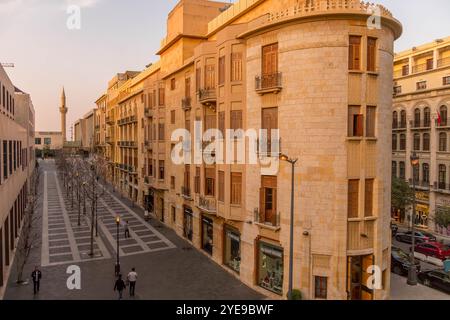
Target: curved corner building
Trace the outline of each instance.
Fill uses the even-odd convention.
[[[203,0],[181,0],[168,16],[167,33],[159,51],[160,61],[126,82],[112,81],[108,89],[116,98],[108,99],[107,115],[120,122],[120,126],[111,122],[107,129],[112,135],[106,151],[111,165],[110,176],[117,186],[132,199],[149,208],[165,223],[247,285],[272,298],[285,298],[288,290],[290,225],[291,166],[281,161],[279,172],[262,174],[260,166],[250,164],[174,165],[171,160],[171,133],[178,128],[186,128],[193,132],[195,121],[202,121],[204,129],[280,129],[281,152],[300,161],[296,164],[293,275],[293,288],[300,290],[306,299],[388,299],[390,289],[390,187],[393,62],[393,42],[401,35],[402,25],[382,6],[373,7],[356,0],[240,0],[233,5]],[[272,154],[259,152],[259,158],[270,158]],[[136,116],[139,121],[125,121]],[[376,279],[374,288],[371,279]]]

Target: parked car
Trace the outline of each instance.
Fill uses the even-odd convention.
[[[396,236],[398,232],[398,228],[397,224],[391,222],[390,226],[391,228],[392,236],[394,237]]]
[[[448,273],[443,270],[431,270],[429,271],[423,272],[418,275],[418,277],[419,281],[425,285],[445,292],[450,293],[450,273]]]
[[[450,247],[441,243],[437,242],[428,242],[424,243],[420,243],[415,246],[415,251],[424,254],[424,255],[434,257],[444,261],[444,260],[449,259],[450,259]]]
[[[415,231],[415,242],[417,243],[430,242],[434,242],[436,241],[436,237],[430,233],[421,231]],[[395,237],[395,239],[400,242],[411,243],[412,243],[412,232],[410,231],[406,231],[408,232],[398,233]]]
[[[397,247],[392,247],[391,252],[391,271],[396,274],[401,275],[406,275],[410,269],[411,263],[410,255],[405,252],[399,248]],[[416,259],[415,260],[416,271],[420,272],[421,268],[420,260]]]

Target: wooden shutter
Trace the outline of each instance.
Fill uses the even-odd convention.
[[[240,52],[235,52],[237,53],[232,53],[232,57],[231,74],[231,81],[241,81],[242,79],[242,53]]]
[[[225,200],[225,175],[223,171],[219,171],[218,180],[219,187],[219,191],[218,200],[224,202]]]
[[[215,87],[215,66],[213,65],[206,65],[205,68],[205,89],[214,89]]]
[[[348,218],[357,218],[358,216],[359,195],[359,180],[349,180],[348,187]]]
[[[265,219],[265,189],[266,188],[262,187],[260,189],[259,195],[260,193],[260,200],[259,217],[258,216],[259,220],[260,223],[264,223]]]
[[[216,126],[216,116],[214,115],[206,115],[205,118],[205,126],[204,130],[214,129]]]
[[[241,197],[242,191],[242,173],[231,173],[231,204],[240,205],[242,196]]]
[[[262,47],[262,74],[265,75],[271,75],[275,74],[278,70],[278,43]]]
[[[235,130],[242,129],[243,129],[242,120],[242,111],[240,110],[233,110],[235,111],[231,111],[231,129]]]
[[[349,43],[349,69],[352,70],[360,70],[360,66],[361,48],[361,36],[350,36]]]
[[[370,71],[375,72],[376,70],[376,44],[377,40],[378,39],[369,37],[367,41],[368,41],[367,46],[367,71]]]
[[[375,133],[376,113],[376,107],[372,106],[367,106],[366,117],[366,136],[369,137],[375,137]]]
[[[197,68],[196,71],[196,91],[198,92],[200,90],[201,86],[201,68]]]
[[[185,97],[187,98],[191,97],[191,79],[190,77],[185,79]]]
[[[278,108],[266,108],[262,110],[262,128],[263,130],[267,130],[267,152],[271,153],[271,142],[272,130],[277,129],[278,129]]]
[[[219,130],[224,138],[225,136],[225,112],[221,111],[223,112],[219,112],[218,117],[218,124]]]
[[[372,179],[366,179],[365,184],[365,217],[369,217],[373,216],[373,194],[374,180]]]
[[[364,120],[363,115],[359,114],[355,114],[357,115],[354,115],[354,132],[353,136],[358,137],[362,137],[364,134],[364,127],[363,122]]]
[[[175,110],[171,110],[171,124],[175,124],[175,120],[176,116],[175,118],[176,115]]]
[[[219,58],[219,85],[223,85],[225,82],[225,56],[223,56]]]

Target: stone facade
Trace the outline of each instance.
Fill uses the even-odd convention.
[[[110,81],[106,93],[106,157],[110,164],[109,177],[120,190],[188,240],[196,247],[248,285],[272,298],[286,298],[288,286],[291,167],[287,162],[280,162],[276,151],[265,152],[262,140],[254,141],[258,147],[257,164],[239,163],[222,164],[217,161],[220,150],[203,152],[208,159],[214,152],[216,163],[178,164],[172,161],[172,150],[177,150],[178,140],[171,136],[176,129],[185,128],[194,136],[196,120],[202,122],[204,131],[211,128],[252,130],[279,129],[282,153],[299,159],[295,170],[293,284],[308,299],[385,299],[389,297],[390,211],[391,149],[384,142],[390,140],[391,128],[393,41],[401,35],[401,25],[385,7],[380,7],[382,15],[380,30],[367,28],[368,5],[357,1],[342,1],[242,0],[233,5],[203,0],[181,0],[168,16],[168,35],[161,43],[160,60],[139,74],[129,73],[120,74]],[[366,287],[369,265],[379,265],[382,286],[372,291]],[[269,160],[280,169],[270,173],[263,162]],[[350,53],[359,66],[349,67]],[[250,157],[250,144],[246,144],[247,161]],[[358,45],[349,44],[355,37]]]
[[[450,237],[450,230],[437,226],[433,220],[437,209],[444,207],[448,207],[450,203],[450,148],[448,142],[448,135],[450,127],[449,111],[450,107],[450,36],[400,53],[396,54],[394,64],[394,81],[393,130],[392,134],[393,146],[393,158],[392,167],[393,175],[404,178],[412,183],[413,174],[409,158],[415,151],[420,159],[419,170],[416,175],[418,205],[414,221],[418,227]],[[399,221],[407,224],[410,220],[411,210],[405,214],[393,210],[393,217]]]

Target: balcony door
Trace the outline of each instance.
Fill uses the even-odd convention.
[[[374,255],[366,255],[364,256],[354,256],[348,257],[348,263],[347,280],[348,300],[373,300],[373,290],[368,287],[369,278],[372,274],[367,273],[368,268],[374,264]]]
[[[277,221],[277,176],[263,176],[261,181],[260,198],[260,213],[259,222],[262,223],[271,225],[276,227]]]
[[[266,130],[267,138],[267,143],[266,150],[262,149],[261,148],[260,152],[264,153],[265,150],[269,156],[270,155],[272,151],[272,130],[277,130],[278,128],[278,108],[265,108],[263,109],[262,110],[262,130]]]
[[[267,88],[276,86],[276,75],[278,72],[278,43],[274,44],[268,45],[262,48],[262,87]]]

